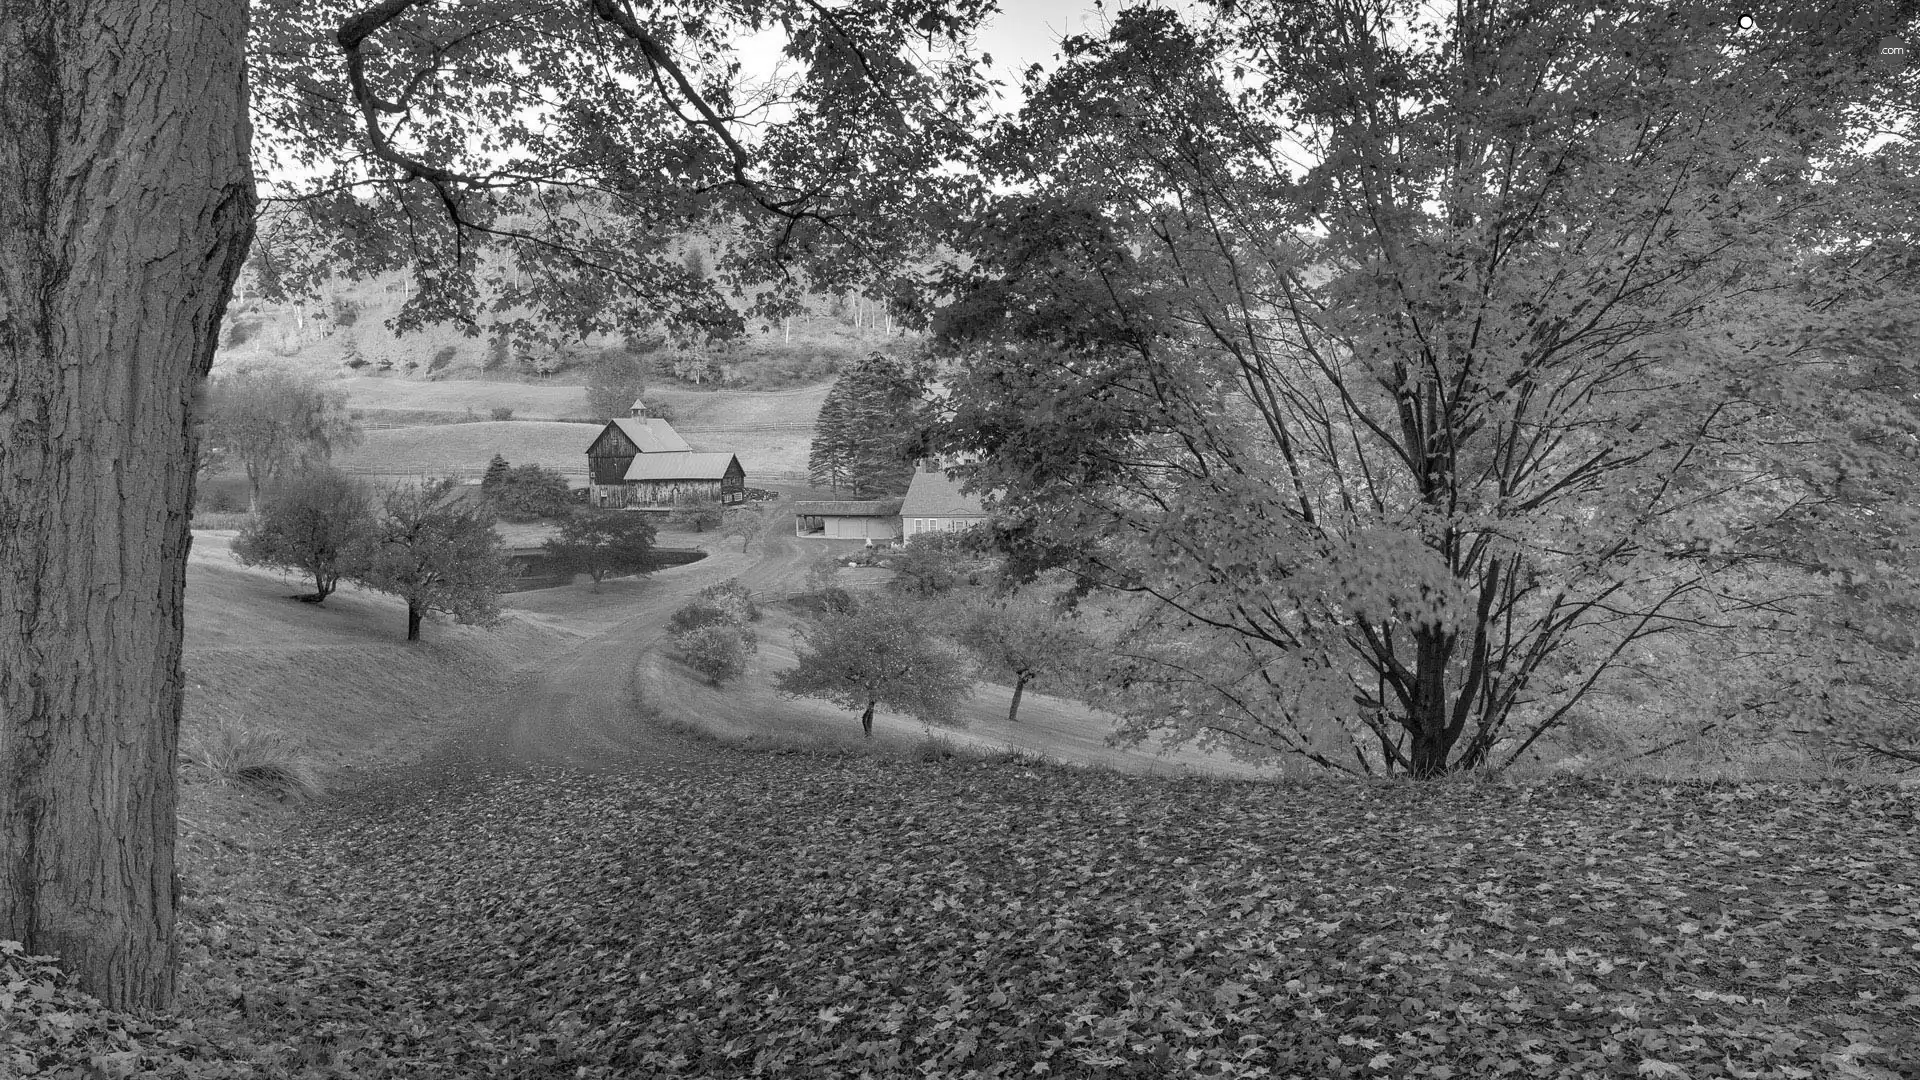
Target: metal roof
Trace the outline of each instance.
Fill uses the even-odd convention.
[[[978,497],[963,493],[959,481],[948,478],[944,472],[923,467],[916,468],[900,509],[902,517],[985,517],[986,513]]]
[[[796,501],[790,504],[794,514],[806,516],[869,517],[892,517],[898,514],[902,504],[900,499],[884,500],[830,500]]]
[[[683,452],[645,453],[636,455],[624,475],[625,480],[660,481],[693,479],[708,480],[721,480],[737,458],[730,452]]]
[[[657,418],[616,418],[611,422],[636,446],[641,454],[691,452],[691,447],[671,426],[666,420]]]

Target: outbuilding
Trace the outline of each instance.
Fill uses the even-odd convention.
[[[855,539],[891,541],[898,538],[899,515],[902,502],[898,499],[886,500],[834,500],[798,501],[792,504],[797,537],[827,539]]]

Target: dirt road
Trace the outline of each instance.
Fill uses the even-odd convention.
[[[676,546],[698,546],[710,552],[703,560],[638,578],[607,581],[596,594],[583,584],[510,597],[508,607],[597,629],[561,659],[516,673],[506,693],[458,728],[418,764],[395,771],[386,781],[409,785],[540,766],[586,769],[619,769],[712,761],[713,749],[660,723],[637,720],[633,704],[635,667],[665,639],[668,617],[702,588],[737,576],[763,602],[792,596],[803,588],[807,570],[820,549],[802,546],[791,535],[791,518],[775,503],[762,532],[743,554],[739,537],[670,533],[662,542]]]

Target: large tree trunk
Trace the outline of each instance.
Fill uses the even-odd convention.
[[[191,406],[205,379],[229,293],[251,237],[254,191],[249,169],[244,52],[247,0],[0,0],[0,938],[23,940],[29,952],[58,954],[92,992],[119,1009],[150,1010],[168,1005],[174,985],[174,770],[181,697],[182,602],[194,457]]]
[[[422,620],[422,609],[409,600],[407,613],[408,623],[406,640],[412,642],[420,639]]]
[[[1446,682],[1449,661],[1455,643],[1452,636],[1432,629],[1415,632],[1416,660],[1412,713],[1409,725],[1410,740],[1409,753],[1411,775],[1417,779],[1430,779],[1447,773],[1451,751],[1458,737],[1459,728],[1451,725]]]
[[[864,737],[871,737],[874,711],[877,702],[869,700],[861,717]]]
[[[1024,672],[1016,674],[1016,681],[1013,688],[1008,717],[1010,723],[1017,722],[1017,713],[1025,687],[1031,680],[1032,674]]]

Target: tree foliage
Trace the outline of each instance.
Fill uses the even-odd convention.
[[[677,648],[684,660],[715,687],[745,671],[748,656],[756,650],[757,640],[750,630],[726,622],[695,627],[680,634],[675,639]]]
[[[928,626],[923,615],[913,607],[890,599],[873,599],[845,613],[827,612],[795,633],[804,645],[796,652],[797,666],[776,676],[775,685],[784,696],[819,698],[861,713],[862,732],[870,738],[875,707],[884,704],[929,725],[950,725],[958,722],[957,704],[972,691],[962,660]]]
[[[716,686],[744,672],[747,658],[757,651],[757,636],[749,624],[759,619],[760,613],[749,588],[735,578],[703,587],[688,603],[673,613],[669,620],[669,630],[683,659]]]
[[[578,513],[565,519],[556,535],[544,541],[543,550],[556,568],[589,575],[596,590],[606,575],[618,573],[644,572],[649,569],[656,536],[654,527],[645,515],[618,511]]]
[[[608,0],[561,6],[510,0],[456,6],[404,0],[349,11],[271,0],[257,13],[251,42],[256,123],[265,155],[310,167],[275,180],[257,245],[268,286],[303,291],[330,273],[409,268],[416,286],[398,320],[403,328],[434,320],[478,326],[483,312],[528,345],[578,341],[588,333],[665,325],[692,338],[736,333],[743,323],[724,289],[745,282],[763,284],[762,307],[784,308],[803,288],[866,278],[924,239],[931,207],[961,183],[933,172],[964,135],[985,90],[978,59],[961,47],[990,6],[982,0],[926,0],[844,9],[795,0],[684,0],[638,9]],[[756,88],[735,60],[738,38],[768,31],[783,35],[789,74],[773,87]],[[686,257],[682,237],[697,230],[707,251],[697,266]],[[785,103],[772,117],[753,105],[769,89]]]
[[[555,470],[531,463],[524,465],[507,467],[497,473],[491,463],[480,485],[482,491],[501,516],[521,520],[565,517],[572,509],[571,489],[565,476]],[[497,454],[494,461],[503,461]]]
[[[1002,596],[969,596],[963,601],[955,621],[955,638],[991,677],[1011,679],[1012,693],[1007,720],[1016,722],[1023,693],[1033,682],[1051,677],[1073,679],[1082,676],[1092,661],[1094,647],[1090,636],[1077,625],[1077,616],[1030,589]]]
[[[257,367],[233,371],[213,379],[207,388],[204,439],[213,454],[240,462],[249,483],[250,508],[258,511],[263,487],[313,462],[324,463],[334,451],[358,445],[363,436],[359,425],[349,413],[344,392],[327,388],[312,377],[276,367]]]
[[[1088,585],[1146,597],[1117,669],[1135,725],[1299,755],[1335,768],[1435,773],[1509,762],[1599,694],[1640,682],[1641,663],[1672,641],[1696,657],[1690,672],[1665,671],[1678,710],[1724,719],[1765,707],[1789,716],[1809,698],[1787,687],[1830,659],[1795,658],[1832,557],[1792,555],[1780,538],[1823,536],[1814,552],[1852,546],[1829,459],[1884,461],[1911,425],[1910,404],[1846,420],[1792,411],[1861,369],[1837,335],[1865,319],[1879,334],[1879,363],[1911,363],[1913,212],[1898,205],[1911,150],[1862,146],[1868,114],[1905,105],[1912,86],[1871,70],[1875,33],[1863,20],[1755,34],[1668,17],[1665,5],[1464,4],[1449,13],[1382,2],[1233,5],[1195,22],[1160,8],[1123,11],[1106,37],[1070,41],[1064,66],[1030,85],[1027,107],[999,129],[984,159],[1001,187],[967,235],[941,332],[964,358],[943,432],[948,447],[980,453],[971,482],[1004,493],[1001,542],[1023,566],[1071,565]]]
[[[586,395],[589,417],[598,423],[629,416],[636,402],[641,399],[646,389],[650,363],[646,355],[627,348],[609,348],[601,351],[589,365]]]
[[[509,575],[491,510],[483,500],[469,497],[471,489],[450,478],[411,488],[390,488],[382,498],[383,516],[374,531],[364,560],[358,562],[350,576],[361,585],[403,598],[408,604],[407,641],[419,640],[423,616],[434,611],[452,616],[460,623],[492,627],[500,618],[499,596]]]
[[[264,295],[313,297],[325,280],[406,268],[413,286],[395,324],[402,331],[433,321],[574,342],[587,331],[665,321],[726,332],[740,323],[721,288],[768,280],[761,307],[782,309],[805,287],[888,276],[896,255],[921,243],[931,207],[964,181],[937,168],[963,138],[987,86],[962,46],[991,5],[984,0],[917,0],[851,7],[796,0],[547,3],[536,0],[350,2],[103,0],[85,5],[11,4],[2,17],[0,174],[0,368],[7,408],[0,575],[29,584],[3,604],[17,617],[0,637],[0,743],[13,800],[50,800],[32,813],[0,815],[0,926],[37,948],[79,958],[90,985],[114,1002],[164,1008],[172,993],[173,743],[180,703],[181,590],[196,439],[188,406],[199,398],[232,286],[252,245]],[[760,30],[782,38],[797,70],[771,119],[734,58],[734,43]],[[728,239],[703,278],[677,260],[677,234],[700,225],[723,225]],[[125,794],[111,813],[80,804],[101,786]],[[191,148],[191,154],[129,152],[138,147]]]
[[[321,603],[333,592],[341,578],[353,574],[356,559],[363,558],[375,523],[371,495],[364,483],[327,466],[311,466],[270,486],[254,521],[232,543],[233,554],[244,564],[280,567],[308,575],[314,583],[314,592],[298,597],[305,602]]]
[[[925,376],[901,360],[876,351],[839,375],[822,405],[815,424],[809,455],[809,478],[812,486],[837,492],[844,486],[855,499],[903,494],[911,477],[918,434],[916,408],[921,401]]]

